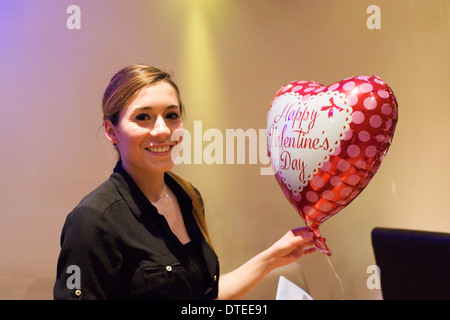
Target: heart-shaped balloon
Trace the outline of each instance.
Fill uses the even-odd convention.
[[[267,115],[267,138],[269,154],[276,178],[284,194],[314,234],[315,245],[323,254],[332,255],[319,231],[319,225],[339,212],[353,200],[369,183],[377,171],[391,144],[398,117],[398,107],[395,95],[389,86],[377,76],[355,76],[327,86],[311,81],[293,81],[283,86],[276,94]]]

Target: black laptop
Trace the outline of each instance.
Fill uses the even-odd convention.
[[[384,228],[377,227],[372,230],[372,241],[376,262],[380,270],[380,276],[383,299],[388,300],[450,300],[450,233],[434,232],[427,231]]]

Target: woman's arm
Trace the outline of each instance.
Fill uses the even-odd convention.
[[[313,253],[316,249],[312,241],[313,233],[306,227],[295,229],[288,232],[280,239],[269,248],[254,257],[238,268],[220,277],[219,282],[219,290],[218,299],[230,300],[233,299],[240,299],[252,289],[272,271],[276,268],[287,265],[295,261],[305,254]]]

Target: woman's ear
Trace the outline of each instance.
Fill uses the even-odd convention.
[[[116,129],[115,127],[110,120],[106,120],[104,123],[104,129],[106,138],[112,143],[114,144],[118,144],[118,140],[116,134]]]

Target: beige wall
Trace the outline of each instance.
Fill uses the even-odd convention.
[[[190,0],[126,1],[112,0],[36,1],[1,1],[0,16],[0,109],[0,141],[2,162],[0,168],[0,299],[51,299],[61,228],[67,214],[81,198],[108,177],[115,162],[115,155],[101,132],[100,98],[111,76],[120,68],[130,63],[143,62],[174,70],[187,110],[185,127],[193,134],[194,121],[202,121],[203,132],[213,127],[224,133],[226,129],[264,129],[267,110],[274,94],[281,86],[293,80],[314,80],[328,85],[353,75],[377,74],[393,88],[399,102],[399,121],[392,146],[375,178],[357,199],[320,228],[334,254],[329,258],[344,286],[343,295],[326,257],[318,252],[276,271],[262,282],[247,298],[256,299],[274,299],[279,274],[306,288],[315,299],[381,299],[381,290],[366,288],[367,267],[375,263],[370,237],[371,229],[378,226],[450,232],[449,197],[449,161],[450,111],[447,97],[450,80],[450,4],[448,0],[376,0],[317,1],[295,0]],[[231,270],[268,246],[288,230],[304,224],[284,197],[273,176],[260,175],[261,164],[204,164],[178,165],[175,170],[190,179],[202,193],[207,204],[209,224],[224,272]],[[81,10],[81,30],[68,30],[66,7],[75,3]],[[366,9],[373,3],[381,8],[381,29],[368,30]]]

